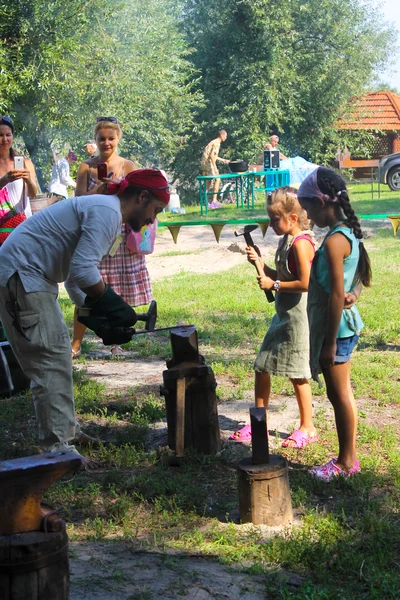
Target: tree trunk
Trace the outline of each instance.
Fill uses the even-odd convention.
[[[49,183],[49,174],[50,174],[53,162],[53,156],[48,136],[44,133],[34,132],[30,133],[24,132],[22,136],[30,158],[34,164],[40,189],[43,192],[47,190]]]

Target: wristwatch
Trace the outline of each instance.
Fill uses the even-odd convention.
[[[281,281],[280,280],[276,280],[273,285],[273,289],[275,292],[279,291],[280,285],[281,285]]]

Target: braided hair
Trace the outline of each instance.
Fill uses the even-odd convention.
[[[372,277],[371,268],[369,257],[363,243],[363,234],[360,223],[351,205],[345,182],[342,177],[329,168],[323,167],[319,167],[317,173],[317,183],[321,191],[329,196],[333,200],[337,200],[346,217],[347,223],[352,230],[356,238],[361,240],[359,248],[359,260],[355,276],[354,285],[360,282],[366,287],[370,286]]]

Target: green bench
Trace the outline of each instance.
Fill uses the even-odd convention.
[[[222,230],[225,225],[237,225],[258,224],[264,237],[268,228],[270,220],[268,217],[256,217],[253,219],[204,219],[196,221],[161,221],[158,223],[158,227],[166,227],[170,232],[176,245],[180,229],[184,226],[210,226],[213,230],[217,242],[219,243],[220,235]],[[400,215],[376,214],[369,215],[358,215],[359,220],[381,220],[389,218],[391,222],[395,237],[400,224]]]
[[[170,232],[176,245],[179,232],[182,226],[198,226],[209,225],[213,230],[217,243],[219,243],[220,235],[222,230],[225,225],[238,225],[257,224],[260,228],[264,237],[269,225],[270,219],[267,217],[256,217],[253,219],[204,219],[200,221],[161,221],[158,223],[158,227],[166,227]]]

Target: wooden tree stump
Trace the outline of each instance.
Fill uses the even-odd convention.
[[[23,533],[5,536],[0,536],[0,600],[70,600],[69,585],[68,538],[64,527],[62,531],[50,533],[35,532]]]
[[[289,484],[287,463],[285,459],[278,455],[269,455],[269,462],[265,464],[253,464],[252,457],[241,461],[238,466],[238,478],[240,518],[243,523],[250,522],[256,525],[264,524],[270,526],[286,525],[291,523],[293,518]]]

